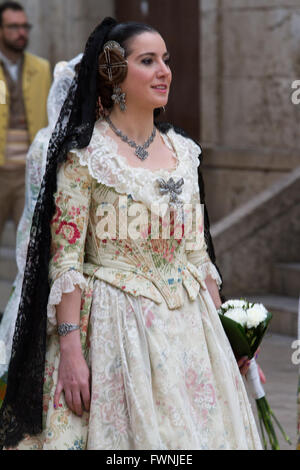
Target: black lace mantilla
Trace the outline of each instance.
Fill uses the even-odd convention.
[[[36,435],[42,432],[43,398],[43,391],[46,345],[47,305],[50,290],[48,278],[48,268],[50,256],[50,244],[51,240],[50,225],[55,209],[53,196],[56,191],[56,179],[59,166],[66,158],[69,151],[75,148],[79,149],[84,148],[89,144],[98,114],[98,96],[97,83],[98,77],[97,58],[109,32],[117,22],[111,18],[106,18],[95,30],[88,40],[83,57],[68,94],[49,144],[45,174],[33,216],[21,297],[14,335],[10,362],[8,372],[7,391],[0,413],[0,450],[4,447],[14,447],[27,435]],[[205,205],[205,238],[211,260],[215,265],[215,255],[209,229],[209,221]],[[199,187],[201,202],[205,204],[203,179],[199,169]],[[171,124],[156,123],[162,133],[170,130]],[[188,137],[181,129],[173,128],[182,135]]]

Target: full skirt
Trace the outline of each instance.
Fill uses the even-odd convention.
[[[224,450],[262,449],[260,440],[243,380],[209,292],[202,289],[196,299],[192,302],[184,289],[184,306],[171,311],[163,300],[160,305],[143,296],[135,297],[101,280],[94,280],[89,318],[87,360],[91,370],[91,403],[90,412],[78,417],[68,409],[62,393],[59,408],[54,410],[53,399],[58,376],[59,356],[59,342],[56,334],[48,337],[46,360],[44,394],[44,430],[40,435],[26,438],[19,444],[18,449],[71,450]]]

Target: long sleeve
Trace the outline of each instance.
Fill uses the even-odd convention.
[[[193,236],[191,240],[187,239],[186,244],[186,252],[188,261],[196,266],[201,279],[204,281],[209,274],[216,282],[219,288],[221,287],[222,281],[218,271],[214,263],[209,256],[207,244],[206,240],[207,236],[205,236],[206,232],[205,221],[205,208],[203,203],[201,206],[199,193],[193,195],[192,204],[193,215],[192,218],[192,234]]]
[[[56,312],[55,305],[61,302],[62,293],[72,292],[77,284],[82,289],[85,285],[85,280],[83,274],[83,265],[84,259],[85,241],[88,224],[91,193],[91,177],[88,172],[87,168],[80,165],[77,157],[70,152],[67,159],[58,172],[57,190],[54,196],[55,198],[56,211],[51,223],[51,255],[49,267],[49,276],[51,287],[48,304],[48,323],[52,326],[56,326]]]

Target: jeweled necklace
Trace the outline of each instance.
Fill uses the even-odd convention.
[[[106,119],[109,125],[114,132],[119,137],[126,143],[133,148],[135,148],[135,155],[142,160],[144,160],[148,157],[149,153],[146,150],[154,140],[156,133],[156,127],[154,126],[151,136],[147,139],[143,145],[138,145],[135,141],[131,140],[116,127],[112,122],[109,117],[110,116],[106,116]]]

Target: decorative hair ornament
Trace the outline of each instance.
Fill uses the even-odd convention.
[[[126,76],[127,72],[127,60],[125,60],[125,51],[118,42],[112,40],[105,43],[103,47],[103,51],[99,57],[99,72],[102,77],[111,84],[113,84],[113,93],[111,97],[112,101],[120,106],[120,110],[124,111],[126,110],[125,99],[125,95],[118,84],[122,82]]]
[[[125,49],[121,47],[119,43],[117,41],[111,40],[104,44],[103,48],[104,52],[105,50],[109,50],[116,49],[121,54],[124,59],[125,55]]]
[[[99,71],[102,76],[102,71],[104,71],[105,76],[109,78],[107,79],[111,82],[115,81],[115,77],[113,75],[114,69],[124,68],[127,67],[127,60],[125,60],[125,50],[121,47],[119,43],[115,41],[109,41],[104,44],[103,48],[103,52],[99,58]]]

